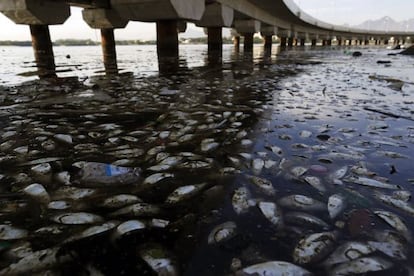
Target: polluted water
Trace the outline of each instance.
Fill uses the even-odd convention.
[[[413,275],[414,183],[414,86],[412,57],[387,54],[392,50],[377,48],[359,48],[361,55],[353,57],[351,48],[288,50],[271,56],[235,54],[220,64],[181,68],[174,74],[139,77],[130,73],[108,78],[96,76],[83,82],[75,78],[34,81],[0,88],[0,275],[338,275]],[[385,59],[391,61],[385,64],[376,62]]]

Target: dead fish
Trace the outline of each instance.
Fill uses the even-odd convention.
[[[372,247],[379,251],[380,251],[388,256],[398,260],[406,260],[407,256],[406,249],[402,243],[390,242],[384,242],[368,241],[368,244]]]
[[[118,194],[120,195],[115,195],[107,198],[100,203],[99,204],[100,207],[109,208],[121,208],[127,205],[130,205],[138,202],[142,202],[142,200],[136,196],[135,195],[125,194]]]
[[[282,149],[280,147],[276,146],[266,146],[265,148],[270,150],[275,154],[279,156],[281,156],[283,153]]]
[[[328,200],[328,211],[331,219],[333,219],[337,217],[346,207],[346,204],[345,197],[339,194],[333,194],[335,195],[331,195]]]
[[[322,259],[328,255],[334,248],[334,244],[337,238],[338,232],[323,232],[309,235],[302,239],[295,248],[293,254],[293,258],[295,263],[304,264],[313,263],[318,261]]]
[[[248,201],[250,196],[250,193],[247,188],[243,187],[239,187],[241,188],[236,189],[233,195],[232,200],[232,204],[234,211],[238,214],[245,213],[248,209],[250,206]]]
[[[330,267],[337,264],[344,263],[354,260],[375,252],[376,249],[370,246],[368,243],[355,241],[351,241],[345,243],[341,245],[337,248],[323,261],[322,265],[326,267]]]
[[[208,152],[214,150],[218,148],[220,144],[216,142],[215,141],[213,138],[209,138],[202,140],[201,145],[201,151],[204,152]]]
[[[259,202],[258,206],[263,215],[275,226],[278,228],[282,226],[283,225],[282,214],[280,209],[275,203],[271,202]]]
[[[28,231],[24,229],[19,228],[12,226],[4,224],[1,224],[0,227],[0,240],[16,240],[26,238],[28,235]]]
[[[391,212],[380,210],[374,211],[374,213],[388,224],[398,231],[399,232],[405,237],[407,241],[411,241],[412,240],[412,236],[411,232],[408,228],[407,226],[401,218],[395,214]]]
[[[148,264],[157,275],[170,276],[179,276],[179,271],[175,262],[171,257],[171,254],[164,249],[161,245],[155,244],[145,246],[139,250],[139,254],[144,261]]]
[[[73,144],[73,140],[71,135],[65,134],[57,134],[53,136],[55,140],[56,139],[59,143],[60,142],[68,144]]]
[[[348,171],[348,167],[347,166],[343,166],[332,173],[327,177],[335,184],[337,184],[341,185],[342,183],[341,179],[346,175]]]
[[[102,234],[110,231],[116,227],[119,223],[120,222],[113,221],[109,221],[97,226],[93,226],[86,229],[75,235],[70,237],[63,242],[66,243],[77,241]]]
[[[324,193],[326,192],[326,187],[324,186],[319,178],[314,176],[305,176],[304,179],[306,183],[307,183],[319,191],[319,192]]]
[[[395,191],[392,193],[392,197],[396,199],[401,200],[406,202],[410,201],[411,197],[412,197],[410,192],[405,190],[401,190],[399,191]]]
[[[299,166],[292,168],[290,171],[293,176],[297,178],[298,178],[307,172],[308,170],[307,168]]]
[[[304,130],[300,132],[299,135],[300,137],[305,138],[310,138],[308,137],[312,136],[312,132],[310,131]]]
[[[37,251],[23,258],[17,262],[12,264],[8,267],[0,271],[0,275],[31,275],[37,272],[43,271],[65,263],[71,261],[73,258],[73,256],[68,254],[60,254],[60,248],[56,247]]]
[[[186,199],[188,199],[194,196],[200,192],[200,191],[206,187],[207,183],[203,183],[199,184],[182,186],[173,191],[167,198],[165,201],[166,204],[175,204],[180,202]]]
[[[92,224],[104,221],[102,217],[94,214],[82,212],[77,212],[79,213],[65,213],[53,216],[50,219],[55,222],[62,224],[76,225],[81,224]]]
[[[274,195],[276,192],[272,184],[269,180],[262,178],[254,176],[246,176],[252,183],[259,187],[259,189],[268,195]]]
[[[138,220],[128,220],[118,225],[115,230],[111,237],[113,239],[111,240],[116,240],[126,235],[140,231],[147,228],[145,222]]]
[[[47,205],[50,201],[50,197],[43,185],[37,183],[33,183],[35,184],[32,184],[23,189],[23,192],[31,198],[36,201],[42,204]]]
[[[259,276],[309,276],[313,274],[302,268],[291,263],[286,262],[282,261],[269,261],[271,262],[266,262],[253,265],[245,268],[236,272],[236,276],[254,276],[252,275]]]
[[[149,176],[143,181],[143,185],[152,185],[157,183],[167,178],[173,178],[174,176],[174,174],[170,173],[156,173]]]
[[[194,160],[196,161],[191,161],[180,163],[182,164],[177,165],[177,168],[182,169],[192,169],[190,170],[197,169],[210,169],[212,166],[212,162],[209,160]]]
[[[215,244],[224,242],[229,240],[236,236],[237,232],[237,226],[233,221],[230,221],[223,223],[213,228],[208,236],[208,244]]]
[[[51,198],[54,200],[58,200],[67,199],[76,200],[85,199],[93,196],[98,192],[94,189],[84,188],[80,188],[68,186],[65,186],[58,189],[51,194]]]
[[[67,171],[63,171],[54,175],[54,179],[60,184],[67,185],[71,185],[71,177],[69,172]]]
[[[285,221],[290,224],[307,227],[316,228],[329,229],[329,225],[325,222],[317,217],[303,212],[289,212],[284,215],[284,217]]]
[[[278,202],[281,206],[292,209],[295,209],[305,211],[321,211],[326,210],[326,208],[325,204],[321,202],[307,196],[301,195],[290,195],[279,199]]]
[[[399,186],[385,183],[377,180],[364,177],[350,177],[343,180],[345,180],[345,181],[362,185],[370,187],[386,189],[399,189]]]
[[[252,165],[252,169],[255,175],[256,174],[260,174],[264,166],[264,164],[265,164],[263,159],[255,158],[254,160],[253,158]]]
[[[406,212],[413,216],[414,216],[414,207],[407,202],[399,199],[395,199],[394,197],[387,195],[378,193],[374,195],[381,201],[387,204],[397,208]]]
[[[392,263],[384,259],[379,257],[374,256],[372,257],[366,257],[360,258],[347,262],[340,264],[329,271],[329,275],[353,275],[367,273],[367,272],[382,271],[390,268],[394,265]]]
[[[47,205],[48,209],[55,210],[65,210],[71,208],[72,206],[69,202],[61,200],[59,201],[52,201]]]
[[[131,217],[150,216],[155,216],[160,214],[161,210],[159,206],[151,204],[140,202],[142,203],[138,203],[128,206],[124,207],[109,214],[110,217],[125,216]]]

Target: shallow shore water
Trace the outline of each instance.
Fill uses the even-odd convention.
[[[393,51],[380,48],[309,48],[288,50],[269,56],[258,48],[254,56],[236,52],[226,45],[222,64],[208,64],[204,46],[187,46],[182,49],[183,54],[178,73],[158,76],[155,52],[144,47],[120,53],[121,75],[107,79],[99,72],[98,55],[81,54],[96,62],[75,65],[80,48],[58,49],[58,65],[64,69],[59,80],[20,82],[30,68],[4,70],[0,90],[0,275],[280,275],[356,275],[412,275],[414,257],[412,235],[414,228],[414,204],[411,195],[414,189],[414,58],[405,56],[387,56]],[[73,60],[63,62],[63,55],[69,51]],[[352,51],[362,51],[362,57],[352,57]],[[2,51],[12,53],[13,49],[2,47]],[[11,53],[6,64],[13,64]]]

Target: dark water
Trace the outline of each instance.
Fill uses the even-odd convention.
[[[37,251],[56,247],[57,257],[46,266],[42,261],[48,254],[32,261],[25,272],[55,275],[101,273],[105,275],[156,275],[143,256],[143,251],[152,247],[153,257],[170,259],[180,275],[228,275],[244,267],[268,261],[285,261],[296,264],[318,275],[327,275],[336,267],[326,268],[320,263],[333,251],[346,242],[370,242],[399,250],[376,250],[367,256],[377,258],[391,267],[371,275],[410,275],[414,258],[410,235],[392,227],[374,212],[388,211],[402,219],[410,232],[414,229],[413,212],[403,210],[380,200],[380,195],[393,195],[396,200],[402,192],[407,204],[413,208],[412,198],[405,198],[413,192],[414,175],[412,161],[414,154],[414,100],[413,57],[387,56],[390,50],[376,48],[359,50],[364,54],[358,58],[352,57],[353,48],[290,50],[269,57],[258,47],[253,56],[233,52],[232,48],[225,47],[223,65],[208,64],[204,46],[189,46],[182,49],[183,55],[179,72],[158,77],[155,52],[138,54],[133,52],[119,54],[124,75],[107,80],[99,73],[98,62],[84,63],[61,76],[77,75],[80,80],[68,78],[53,82],[38,81],[1,88],[0,224],[26,230],[22,236],[13,238],[0,231],[0,266],[4,275],[18,261]],[[119,181],[106,185],[90,181],[77,181],[81,176],[73,164],[79,161],[109,163],[141,169],[140,179],[124,186]],[[304,195],[326,204],[333,194],[341,194],[347,206],[335,218],[331,218],[327,209],[300,211],[325,221],[326,227],[304,224],[288,218],[296,208],[279,203],[281,199],[291,195]],[[325,254],[316,261],[298,264],[292,255],[300,240],[312,234],[335,230],[335,239]],[[113,215],[117,208],[102,207],[104,199],[120,194],[132,195],[160,209],[154,213]],[[113,228],[95,235],[79,239],[79,233],[110,220],[115,227],[128,220],[140,220],[147,228],[116,236]],[[86,224],[72,225],[55,223],[52,218],[58,214],[84,212],[99,215],[102,219]],[[41,183],[52,201],[62,201],[69,206],[63,210],[52,209],[50,203],[23,191],[31,183]],[[284,223],[275,227],[258,208],[260,202],[276,203],[281,210]],[[168,197],[177,187],[205,183],[201,190],[174,204],[165,203]],[[144,185],[144,179],[158,172],[151,167],[162,163],[166,156],[174,158],[174,164],[161,170],[172,175],[152,185]],[[236,224],[234,234],[224,241],[208,242],[210,233],[226,221]],[[235,191],[242,187],[247,189],[250,206],[238,215],[233,204]],[[394,185],[394,189],[373,188],[355,183],[352,179],[361,178]],[[253,183],[251,175],[270,181],[276,192],[265,191]],[[84,197],[70,197],[67,186],[90,189],[91,195]],[[32,168],[39,163],[50,165],[50,172],[40,176]],[[311,176],[317,177],[324,188],[316,189],[304,180]],[[70,183],[58,180],[57,174],[63,172],[71,174]],[[152,219],[161,219],[169,223],[165,227],[151,225]],[[347,168],[346,174],[337,179],[332,176],[339,168]],[[63,142],[55,134],[69,135],[73,142]],[[390,230],[398,240],[379,238]],[[304,167],[304,174],[294,175],[297,167]],[[377,64],[377,60],[389,60],[390,64]],[[271,147],[278,146],[282,152],[272,152]],[[265,168],[254,168],[253,164],[263,163]],[[212,144],[211,150],[204,149],[205,144]],[[55,158],[30,163],[41,158]],[[8,85],[16,82],[4,81]]]

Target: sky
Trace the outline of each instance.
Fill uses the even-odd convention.
[[[305,12],[323,21],[340,25],[344,24],[357,25],[368,19],[377,19],[385,16],[389,16],[398,21],[409,19],[414,17],[414,0],[342,0],[294,0]],[[83,21],[80,8],[71,8],[71,16],[63,25],[51,26],[50,29],[52,40],[70,38],[100,40],[100,31],[92,29]],[[131,40],[135,39],[146,40],[154,40],[156,36],[155,27],[155,23],[150,23],[130,22],[125,29],[119,29],[114,32],[117,40]],[[30,32],[28,26],[15,24],[1,13],[0,16],[0,40],[30,40]],[[192,24],[188,24],[187,31],[182,37],[200,36],[204,35],[203,30]],[[224,35],[228,34],[228,30]]]

